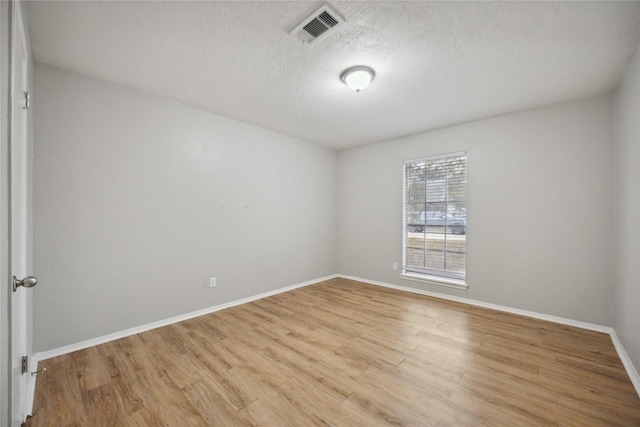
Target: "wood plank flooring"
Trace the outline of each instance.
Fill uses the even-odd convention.
[[[341,279],[334,279],[41,362],[38,368],[48,370],[37,378],[34,414],[26,426],[319,426],[640,426],[640,402],[608,335],[538,320]]]

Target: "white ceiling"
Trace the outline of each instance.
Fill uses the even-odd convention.
[[[82,2],[30,1],[27,6],[31,41],[35,60],[174,99],[203,109],[337,149],[342,149],[513,111],[609,92],[618,84],[640,38],[640,2],[329,2],[347,20],[331,33],[307,46],[288,33],[323,2],[180,2],[152,1]],[[356,64],[374,67],[377,76],[369,88],[358,94],[351,91],[338,79],[343,70]]]

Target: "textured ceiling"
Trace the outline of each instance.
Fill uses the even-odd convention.
[[[608,92],[615,88],[638,43],[640,32],[640,2],[330,2],[347,20],[331,33],[307,46],[288,33],[323,2],[193,2],[139,1],[87,2],[27,2],[31,42],[35,60],[171,98],[203,109],[337,149],[342,149],[490,116]],[[362,64],[374,67],[377,76],[369,88],[356,95],[338,79],[343,69]]]

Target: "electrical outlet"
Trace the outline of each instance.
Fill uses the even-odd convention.
[[[398,269],[398,265],[397,263],[393,263],[392,265],[392,269],[395,271],[399,270]]]
[[[216,277],[212,277],[210,278],[209,287],[212,288],[216,287],[217,283],[216,281]]]

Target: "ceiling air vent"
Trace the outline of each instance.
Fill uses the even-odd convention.
[[[323,5],[311,15],[290,32],[290,34],[295,34],[303,43],[308,44],[327,34],[328,33],[339,24],[346,20],[334,10],[327,5]]]

